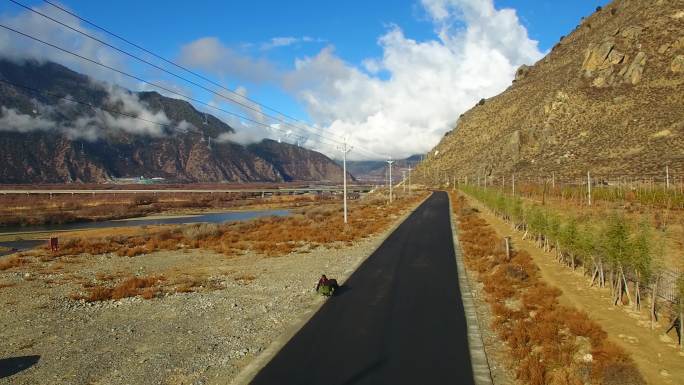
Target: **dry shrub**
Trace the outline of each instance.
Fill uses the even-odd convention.
[[[28,263],[28,260],[20,254],[11,256],[0,259],[0,271],[2,271],[22,266]]]
[[[645,381],[633,363],[629,362],[616,362],[608,365],[603,368],[601,383],[603,385],[646,385]]]
[[[112,298],[113,289],[101,286],[95,286],[89,290],[89,293],[84,299],[89,302],[102,301],[108,300]]]
[[[517,374],[517,378],[525,384],[532,385],[546,385],[545,379],[546,367],[541,361],[541,357],[537,354],[533,354],[524,359],[520,363]]]
[[[607,333],[601,329],[601,327],[595,322],[589,319],[589,316],[584,312],[574,309],[564,307],[561,311],[564,312],[562,316],[567,327],[572,334],[589,338],[591,342],[592,346],[599,346],[603,340],[607,339]]]
[[[151,288],[159,282],[163,280],[163,277],[151,276],[147,277],[132,277],[125,280],[114,288],[112,294],[112,299],[118,299],[136,296],[141,294],[141,289]]]
[[[199,223],[185,226],[182,229],[182,233],[185,239],[191,240],[195,241],[208,238],[213,238],[217,237],[221,234],[220,230],[219,225],[211,223]]]
[[[577,373],[578,371],[574,368],[559,368],[549,373],[548,378],[548,385],[584,385],[584,382]]]
[[[87,284],[83,284],[88,290],[88,294],[84,296],[77,293],[70,294],[70,298],[76,300],[84,300],[88,302],[103,301],[114,299],[115,300],[130,297],[134,297],[139,295],[146,299],[150,299],[156,296],[160,291],[159,284],[166,280],[163,276],[149,276],[147,277],[130,277],[124,280],[112,288],[106,286]]]
[[[205,281],[201,279],[194,277],[189,276],[185,276],[176,280],[174,284],[178,285],[174,290],[175,292],[182,293],[186,293],[193,292],[200,287],[205,286]]]
[[[14,283],[10,283],[6,282],[7,283],[0,283],[0,289],[5,288],[12,287],[16,285]]]
[[[242,274],[234,278],[235,281],[242,284],[248,284],[255,280],[257,278],[255,275],[249,274]]]

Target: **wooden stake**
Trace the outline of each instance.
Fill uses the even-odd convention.
[[[512,195],[515,196],[515,174],[512,174]]]
[[[591,178],[589,170],[587,173],[588,192],[588,206],[591,206],[592,204],[592,199],[591,182]]]
[[[510,244],[511,237],[509,236],[507,236],[504,238],[505,242],[505,246],[507,261],[510,261],[511,257],[511,253]]]
[[[667,165],[666,168],[666,187],[669,191],[670,186],[669,169],[669,165]]]

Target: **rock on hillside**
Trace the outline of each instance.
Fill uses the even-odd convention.
[[[429,169],[434,178],[436,170],[448,171],[450,175],[475,178],[486,174],[497,179],[515,173],[523,177],[547,177],[554,171],[557,177],[575,178],[589,171],[600,177],[649,177],[662,175],[667,164],[673,172],[684,173],[684,0],[616,0],[581,21],[574,31],[562,38],[547,56],[532,66],[523,66],[517,73],[512,85],[500,95],[484,101],[461,116],[455,126],[429,155],[429,160],[421,166]]]

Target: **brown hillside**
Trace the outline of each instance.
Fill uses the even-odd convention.
[[[661,176],[667,164],[672,174],[684,174],[684,0],[617,0],[583,20],[572,33],[562,39],[547,56],[532,66],[520,68],[513,84],[502,94],[482,102],[461,116],[453,130],[446,135],[423,165],[433,177],[442,172],[451,176],[476,178],[485,174],[497,178],[515,173],[521,177],[543,177],[555,172],[557,178],[575,178],[589,171],[602,178]]]

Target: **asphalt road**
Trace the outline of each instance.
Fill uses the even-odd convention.
[[[443,192],[436,192],[413,213],[360,267],[348,280],[338,296],[330,298],[312,318],[254,378],[251,384],[306,384],[327,385],[360,384],[452,384],[467,385],[474,384],[466,333],[466,323],[459,289],[450,222],[448,196]]]

